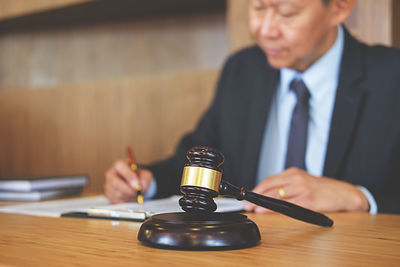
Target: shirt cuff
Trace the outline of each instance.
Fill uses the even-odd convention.
[[[157,191],[157,184],[155,179],[153,178],[152,182],[150,183],[149,187],[144,196],[144,199],[147,200],[152,199],[155,195]]]
[[[370,192],[369,190],[362,186],[358,185],[357,187],[363,192],[368,201],[370,206],[369,213],[372,214],[376,214],[378,212],[378,208],[375,200],[373,196]]]

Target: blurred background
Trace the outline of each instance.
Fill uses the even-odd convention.
[[[138,162],[144,164],[164,158],[172,153],[176,144],[183,133],[192,130],[212,99],[216,81],[223,63],[229,54],[253,43],[247,24],[247,0],[97,0],[0,0],[0,176],[89,174],[90,184],[85,191],[99,193],[103,191],[104,173],[116,158],[125,158],[125,148],[128,144],[134,149]],[[359,0],[346,25],[354,35],[368,43],[400,47],[400,0]]]

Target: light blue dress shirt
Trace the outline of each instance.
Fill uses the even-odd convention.
[[[257,178],[257,183],[261,182],[264,178],[283,172],[285,161],[292,113],[297,101],[295,93],[289,87],[291,81],[295,78],[299,78],[303,80],[309,91],[311,96],[309,101],[310,109],[310,113],[305,161],[308,173],[317,177],[322,176],[323,172],[331,122],[339,76],[340,66],[344,43],[344,34],[343,29],[340,25],[336,40],[332,47],[319,59],[304,72],[301,73],[291,69],[283,68],[280,71],[280,82],[278,86],[277,91],[272,101],[266,128],[264,135],[258,167]],[[372,195],[366,188],[359,186],[369,201],[370,207],[370,213],[377,213],[377,205]]]

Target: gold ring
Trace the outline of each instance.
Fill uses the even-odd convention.
[[[278,193],[280,197],[280,199],[284,199],[285,195],[285,191],[283,187],[281,187],[280,189],[279,187]]]

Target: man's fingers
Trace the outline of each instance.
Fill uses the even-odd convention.
[[[104,186],[104,192],[107,198],[113,203],[118,203],[132,201],[136,200],[137,192],[137,188],[140,184],[142,187],[142,193],[145,194],[149,186],[153,179],[153,174],[148,170],[143,169],[139,170],[140,177],[132,170],[126,161],[122,160],[117,160],[113,165],[105,174],[106,180]]]
[[[270,213],[271,211],[269,210],[252,203],[247,201],[245,201],[244,205],[244,209],[249,212],[262,213]]]
[[[273,212],[270,210],[262,207],[249,202],[245,202],[245,203],[244,207],[246,211],[250,212],[261,213],[268,213]]]
[[[106,185],[105,183],[104,190],[105,196],[109,199],[112,204],[121,203],[122,201],[116,198],[115,193],[111,187]]]
[[[274,188],[278,188],[284,186],[289,183],[291,182],[293,174],[289,172],[285,171],[281,173],[270,177],[266,178],[257,185],[253,190],[253,192],[257,193],[262,194],[268,190]]]
[[[263,194],[267,196],[268,196],[279,199],[284,200],[290,199],[298,196],[302,194],[305,190],[303,185],[296,184],[294,183],[290,183],[276,187],[267,189]]]
[[[282,190],[280,195],[278,191],[282,188],[284,192],[288,191],[288,195],[292,195],[294,191],[300,191],[292,189],[294,188],[289,188],[286,190],[287,187],[293,185],[299,185],[303,183],[305,178],[304,177],[305,172],[297,168],[290,168],[279,174],[266,178],[253,189],[253,192],[277,198],[281,197],[282,193]]]
[[[300,194],[296,188],[296,186],[289,185],[285,187],[287,188],[273,188],[263,193],[264,196],[266,196],[286,201],[289,201],[294,198],[297,198]],[[272,212],[272,211],[263,207],[250,203],[246,202],[249,204],[245,205],[245,210],[248,211],[253,211],[257,213],[268,213]],[[279,190],[283,190],[283,192],[279,192]]]
[[[264,214],[268,213],[272,213],[273,211],[260,206],[256,206],[256,208],[254,210],[255,213],[264,213]]]
[[[120,192],[120,193],[123,197],[124,195],[129,196],[135,196],[136,192],[136,191],[129,186],[125,181],[118,177],[116,177],[116,178],[111,181],[110,180],[111,186],[116,192]]]
[[[106,175],[105,192],[106,196],[114,203],[125,202],[132,198],[136,196],[136,191],[129,186],[126,181],[119,176],[117,172],[113,169],[112,169],[108,171],[107,171]]]
[[[124,160],[119,160],[114,163],[114,168],[117,173],[119,176],[120,177],[125,180],[127,184],[129,184],[132,188],[136,188],[139,184],[138,178],[136,174],[135,173]]]
[[[244,209],[249,212],[251,211],[255,211],[254,210],[256,207],[256,205],[250,202],[246,201],[244,203]]]

